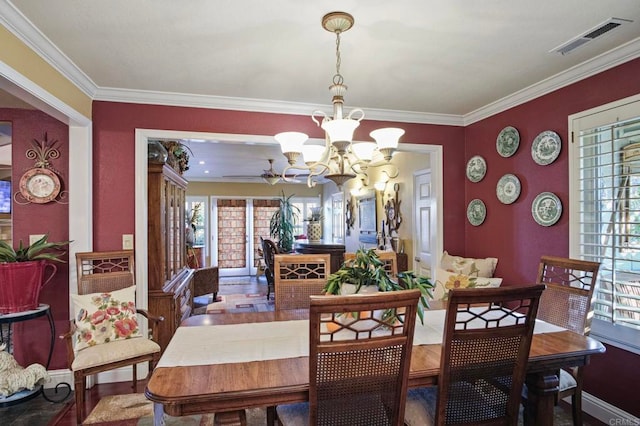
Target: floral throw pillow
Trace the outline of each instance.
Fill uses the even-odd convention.
[[[448,271],[460,273],[466,275],[489,278],[493,277],[498,260],[497,258],[465,258],[458,256],[451,255],[446,251],[444,251],[441,261],[441,268]]]
[[[127,288],[107,293],[97,293],[82,295],[72,295],[76,325],[75,346],[76,351],[89,347],[113,341],[138,337],[142,335],[137,322],[135,303],[135,285]]]
[[[491,278],[472,276],[454,272],[447,271],[442,269],[437,269],[436,282],[435,280],[436,286],[434,293],[434,299],[438,300],[439,299],[446,300],[450,289],[455,288],[486,288],[499,287],[502,282],[502,278]]]

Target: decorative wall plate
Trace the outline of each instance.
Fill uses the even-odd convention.
[[[534,140],[532,146],[532,157],[535,162],[540,165],[547,165],[553,163],[559,155],[561,150],[561,140],[558,134],[552,131],[543,131]]]
[[[474,156],[468,161],[466,169],[466,175],[468,179],[472,182],[476,183],[482,180],[485,175],[487,170],[487,166],[485,161],[483,157],[477,155]]]
[[[554,194],[550,192],[541,192],[534,200],[532,204],[532,216],[537,223],[543,226],[550,226],[556,223],[560,218],[562,211],[562,205],[560,199]]]
[[[521,190],[521,185],[518,177],[512,174],[504,174],[500,179],[497,184],[496,191],[497,198],[504,204],[510,204],[516,201],[520,194]]]
[[[518,130],[515,127],[508,126],[501,130],[497,138],[496,145],[497,152],[503,157],[509,157],[515,154],[519,146],[520,138]]]
[[[47,203],[55,199],[60,192],[61,188],[60,180],[57,175],[49,169],[43,168],[33,168],[24,173],[19,182],[19,190],[21,194],[27,201],[40,204]]]
[[[467,210],[467,217],[471,225],[476,226],[481,225],[484,221],[486,217],[486,207],[482,200],[478,199],[473,199],[469,204]]]

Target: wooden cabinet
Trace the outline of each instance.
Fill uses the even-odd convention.
[[[185,232],[185,202],[187,181],[168,165],[148,163],[148,308],[153,314],[162,316],[166,319],[160,325],[158,341],[163,351],[182,320],[188,318],[191,314],[193,303],[193,271],[187,267]]]

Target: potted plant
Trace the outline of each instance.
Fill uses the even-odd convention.
[[[283,191],[279,201],[279,209],[272,215],[270,222],[270,231],[271,237],[277,240],[278,249],[283,253],[287,253],[292,251],[294,239],[294,227],[297,222],[297,216],[299,213],[299,208],[291,202],[292,195],[286,197]]]
[[[433,297],[433,290],[434,286],[427,277],[416,276],[412,271],[398,273],[398,281],[390,278],[384,267],[384,262],[380,260],[374,249],[361,248],[356,251],[354,259],[344,262],[340,269],[330,275],[323,293],[336,295],[369,291],[395,291],[409,289],[420,289],[421,295],[417,309],[418,315],[422,323],[424,319],[424,309],[430,309],[429,299]],[[395,312],[385,312],[382,319],[396,320]],[[346,286],[350,289],[345,291]]]
[[[46,239],[49,237],[45,235],[30,245],[24,246],[21,240],[16,250],[4,241],[0,241],[0,314],[19,312],[34,309],[38,306],[39,295],[41,288],[51,280],[57,271],[57,267],[53,262],[64,262],[59,258],[66,253],[62,250],[68,246],[69,241],[61,242],[50,242]],[[45,279],[45,268],[50,268],[51,274]]]

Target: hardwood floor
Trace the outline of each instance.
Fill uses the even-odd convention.
[[[35,399],[13,407],[0,409],[0,424],[39,426],[77,426],[75,405],[72,398],[66,405],[60,404],[55,409],[61,412],[50,421],[40,420],[33,416],[23,418],[18,415],[20,411],[28,412],[42,409],[42,396]],[[257,282],[255,277],[237,278],[222,277],[220,281],[220,294],[257,293],[266,291],[266,282],[262,276]],[[133,392],[130,382],[121,382],[96,385],[86,392],[86,412],[90,413],[101,398],[109,395],[128,394]],[[562,418],[561,424],[566,424],[571,417],[570,405],[562,402],[557,409],[558,416]],[[585,414],[584,426],[598,426],[605,424]],[[146,381],[139,381],[136,392],[143,393],[146,385]],[[111,422],[109,426],[119,425],[124,426],[122,422]],[[4,423],[6,418],[10,419],[9,423]]]

